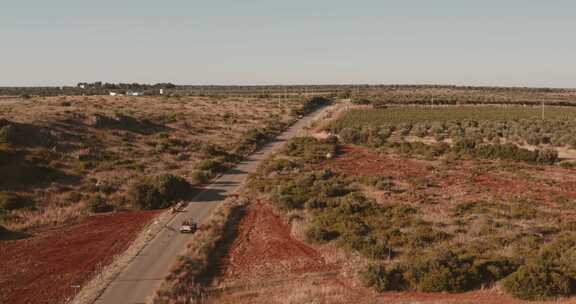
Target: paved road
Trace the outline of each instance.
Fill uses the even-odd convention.
[[[201,222],[207,219],[216,206],[220,203],[230,194],[237,190],[249,173],[253,171],[259,166],[260,162],[268,158],[273,152],[277,151],[286,140],[296,135],[312,120],[321,115],[324,110],[319,110],[297,122],[274,141],[261,149],[236,167],[225,173],[194,198],[187,208],[186,212],[182,212],[169,222],[158,234],[113,281],[95,303],[116,304],[120,303],[124,304],[145,303],[152,297],[154,291],[168,274],[171,266],[178,255],[182,254],[191,235],[181,234],[177,231],[181,222],[185,218],[192,218],[196,221]]]

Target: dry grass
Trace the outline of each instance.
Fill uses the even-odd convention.
[[[58,208],[45,208],[38,211],[25,210],[18,213],[18,221],[7,226],[12,230],[21,231],[19,230],[31,229],[49,226],[58,226],[68,224],[88,215],[86,208],[81,204],[77,204]]]
[[[11,211],[0,218],[0,224],[14,230],[29,230],[63,223],[86,214],[82,207],[92,194],[103,195],[109,203],[121,209],[127,207],[123,197],[128,185],[133,181],[143,176],[167,173],[181,176],[189,180],[193,179],[193,168],[202,160],[215,157],[214,150],[231,152],[239,145],[243,134],[252,129],[265,127],[277,123],[287,123],[293,119],[291,110],[302,106],[303,100],[295,98],[278,101],[258,98],[230,97],[217,98],[205,97],[155,97],[68,96],[64,97],[40,97],[27,100],[14,98],[2,100],[0,104],[0,118],[32,127],[47,134],[53,139],[50,144],[34,146],[14,147],[27,153],[27,158],[40,165],[55,169],[67,177],[29,185],[20,184],[18,189],[9,189],[0,185],[0,191],[12,191],[35,200],[35,209]],[[107,118],[127,117],[136,123],[130,125],[99,126],[92,123],[96,115]],[[80,200],[67,200],[76,195]]]
[[[320,274],[312,274],[275,281],[263,281],[236,291],[225,293],[211,300],[210,302],[221,304],[242,303],[261,304],[271,303],[294,304],[301,304],[316,303],[320,304],[345,303],[373,303],[373,301],[365,298],[359,299],[357,293],[348,289],[341,284],[334,273],[322,273]]]
[[[205,287],[209,284],[220,257],[224,252],[224,248],[228,242],[235,225],[239,220],[245,207],[246,201],[234,198],[229,198],[224,203],[220,204],[210,217],[209,222],[196,232],[188,243],[188,247],[183,255],[178,257],[177,262],[173,265],[172,270],[159,289],[156,293],[153,303],[181,303],[190,299],[201,301],[205,298]]]

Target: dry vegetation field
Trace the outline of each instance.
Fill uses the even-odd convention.
[[[0,105],[2,145],[1,154],[2,168],[1,193],[3,206],[3,225],[10,229],[25,230],[68,220],[67,215],[55,210],[71,209],[70,217],[75,218],[92,197],[101,196],[105,202],[115,208],[129,208],[123,198],[131,181],[142,176],[168,173],[183,177],[193,183],[200,184],[202,180],[199,173],[193,169],[208,171],[233,159],[234,155],[228,155],[240,150],[246,135],[251,131],[290,121],[292,108],[296,108],[302,103],[295,100],[276,102],[263,99],[160,98],[136,97],[53,97],[19,101],[14,103],[3,101]],[[206,159],[214,159],[220,156],[229,156],[218,164],[202,163]]]
[[[433,104],[437,105],[446,104],[460,105],[473,104],[526,104],[539,105],[543,102],[550,105],[575,105],[574,100],[576,97],[576,90],[554,89],[543,89],[492,87],[465,87],[433,86],[409,86],[368,87],[349,91],[354,98],[363,99],[368,99],[376,103],[395,104],[414,104],[429,105]]]
[[[75,292],[71,285],[80,284],[127,247],[138,232],[154,217],[155,213],[146,210],[166,207],[171,201],[191,195],[212,177],[233,164],[291,123],[305,101],[298,98],[289,99],[185,97],[68,96],[64,97],[7,98],[0,101],[0,269],[0,302],[11,303],[39,302],[55,303]]]
[[[533,301],[570,303],[576,292],[576,172],[571,161],[564,158],[559,150],[573,152],[571,143],[576,114],[571,108],[550,108],[542,121],[540,109],[530,108],[480,107],[436,108],[392,108],[379,110],[363,109],[349,111],[327,127],[337,137],[297,138],[289,142],[283,151],[267,162],[251,180],[246,214],[236,225],[236,236],[217,266],[220,274],[206,290],[209,302],[222,303],[522,303]]]

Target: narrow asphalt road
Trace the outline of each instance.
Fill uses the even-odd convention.
[[[95,302],[99,304],[124,304],[145,303],[150,300],[153,295],[154,291],[168,274],[173,263],[178,255],[183,253],[191,235],[178,233],[179,225],[185,218],[191,218],[200,223],[208,218],[216,206],[220,203],[229,195],[238,189],[248,175],[256,169],[262,161],[268,158],[281,147],[286,140],[295,136],[313,120],[321,115],[328,108],[324,108],[299,120],[272,142],[265,146],[234,168],[226,172],[195,197],[184,212],[177,215],[164,227],[111,283]]]

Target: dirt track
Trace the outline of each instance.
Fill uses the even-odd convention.
[[[122,253],[129,245],[138,232],[155,216],[158,212],[121,212],[105,215],[93,216],[76,225],[50,231],[22,240],[0,242],[0,303],[18,304],[23,303],[62,303],[77,291],[71,286],[79,285],[87,280],[103,266],[111,262],[115,255]]]

